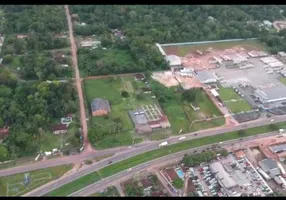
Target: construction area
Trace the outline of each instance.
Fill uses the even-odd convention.
[[[277,31],[278,32],[281,30],[286,28],[286,21],[274,21],[273,24],[274,27]]]
[[[286,75],[286,52],[280,52],[276,55],[270,55],[256,47],[246,46],[248,47],[240,46],[238,42],[232,48],[229,44],[227,49],[220,48],[216,49],[212,47],[217,45],[213,43],[200,48],[197,44],[197,49],[190,47],[190,52],[187,52],[187,44],[181,47],[185,52],[185,56],[181,57],[175,55],[176,51],[180,54],[180,46],[174,46],[167,47],[156,44],[159,49],[169,63],[171,70],[166,72],[157,72],[152,75],[153,78],[168,87],[179,85],[184,89],[196,88],[201,87],[213,98],[215,103],[225,116],[232,116],[232,119],[239,123],[257,119],[261,116],[259,111],[264,111],[269,112],[275,115],[282,115],[286,114],[286,86],[279,80]],[[224,95],[220,90],[228,89],[228,92],[224,91]],[[212,86],[216,85],[215,90]]]

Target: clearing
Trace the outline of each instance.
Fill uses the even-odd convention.
[[[229,109],[232,113],[237,113],[249,111],[253,110],[251,106],[249,105],[247,101],[243,99],[238,99],[240,100],[225,102],[225,104]]]

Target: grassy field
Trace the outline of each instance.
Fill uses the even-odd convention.
[[[134,130],[134,126],[127,111],[133,110],[138,108],[142,105],[148,105],[156,103],[151,98],[151,94],[142,94],[144,98],[138,99],[136,98],[137,94],[141,93],[140,89],[145,86],[143,82],[134,82],[133,76],[129,76],[119,77],[112,78],[89,80],[85,80],[85,90],[87,103],[90,108],[90,102],[95,98],[102,98],[108,100],[111,106],[111,112],[108,117],[91,117],[92,124],[100,124],[104,127],[109,128],[112,123],[114,118],[119,118],[122,124],[123,130],[122,132],[114,136],[106,136],[95,145],[98,148],[108,148],[125,145],[130,145],[133,143],[133,139],[138,139],[134,142],[140,142],[137,135]],[[124,98],[120,95],[122,91],[126,91],[130,94],[128,98]]]
[[[280,82],[284,84],[285,86],[286,84],[286,77],[282,77],[281,79],[280,77]]]
[[[234,102],[225,102],[225,105],[230,109],[232,113],[236,113],[249,111],[253,109],[252,108],[248,103],[246,100],[242,99]]]
[[[230,48],[237,46],[239,46],[249,50],[262,50],[266,51],[266,47],[261,43],[257,40],[247,40],[243,41],[227,42],[223,42],[204,44],[187,45],[173,46],[162,46],[163,50],[165,51],[167,55],[172,52],[179,56],[183,57],[184,56],[187,54],[192,53],[194,53],[196,50],[205,51],[210,48],[212,48],[216,50],[222,50]]]
[[[69,126],[68,128],[68,132],[64,134],[55,135],[50,131],[42,133],[39,143],[41,151],[52,151],[52,149],[57,148],[57,149],[66,148],[72,148],[77,147],[80,145],[75,135],[77,132],[79,127],[77,126],[76,122],[72,122]],[[69,145],[64,145],[67,144]]]
[[[205,129],[212,128],[224,125],[225,123],[225,118],[223,117],[221,118],[219,118],[208,121],[197,122],[192,125],[190,131],[191,132],[193,132]]]
[[[221,87],[218,92],[219,93],[219,97],[220,97],[222,101],[228,101],[233,99],[237,100],[235,99],[241,99],[241,97],[231,88],[225,88]]]
[[[27,174],[29,174],[31,181],[29,185],[25,186],[24,183],[24,178],[26,173],[23,173],[9,176],[1,177],[0,180],[0,195],[3,196],[20,196],[51,181],[59,178],[60,177],[68,171],[72,169],[72,165],[64,165],[60,166],[54,167],[28,172]]]
[[[210,136],[182,142],[177,144],[170,145],[165,147],[147,152],[119,162],[108,166],[99,170],[98,172],[93,172],[88,175],[82,177],[57,189],[51,192],[48,196],[61,196],[59,195],[65,196],[73,192],[89,185],[100,180],[98,173],[102,179],[113,175],[120,172],[132,167],[145,163],[151,160],[165,156],[173,153],[178,152],[192,148],[195,148],[201,146],[220,142],[235,139],[264,133],[274,131],[269,125],[263,126],[254,128],[246,129],[243,135],[239,134],[239,131],[235,131],[218,135]],[[282,128],[286,128],[286,122],[281,122],[276,124],[277,125],[276,129]],[[96,177],[94,181],[90,181],[92,176]]]
[[[109,187],[102,192],[99,193],[99,192],[94,193],[88,196],[93,196],[100,197],[98,196],[105,197],[119,197],[120,195],[116,187],[112,186]]]

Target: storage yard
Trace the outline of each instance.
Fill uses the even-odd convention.
[[[276,55],[270,55],[262,50],[263,48],[258,48],[259,45],[249,46],[243,46],[244,41],[241,41],[241,46],[237,41],[233,47],[229,43],[226,50],[222,48],[223,42],[220,43],[220,47],[216,49],[217,44],[204,44],[202,48],[198,45],[192,46],[187,53],[187,46],[167,46],[159,47],[160,45],[156,44],[170,65],[171,71],[153,74],[153,78],[167,86],[181,85],[184,89],[188,89],[196,87],[202,87],[208,94],[212,94],[215,103],[225,115],[230,115],[239,123],[257,119],[261,116],[259,111],[266,111],[276,115],[282,115],[286,114],[286,87],[281,81],[286,74],[286,52],[280,52]],[[211,84],[217,84],[216,90],[219,95],[214,95],[211,91],[212,87]],[[179,55],[183,55],[179,48],[184,49],[184,57],[179,57]],[[174,55],[179,51],[178,55]]]

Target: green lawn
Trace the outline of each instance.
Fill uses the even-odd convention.
[[[228,101],[233,99],[237,100],[235,99],[241,99],[241,97],[233,90],[235,89],[229,88],[225,88],[221,87],[218,92],[219,93],[219,97],[220,97],[222,101]]]
[[[246,100],[242,99],[241,100],[234,102],[225,102],[225,105],[230,109],[232,113],[236,113],[249,111],[253,109],[252,108],[248,103]]]
[[[99,173],[101,178],[105,178],[113,175],[120,172],[157,158],[160,158],[167,155],[186,150],[191,148],[195,148],[201,146],[220,142],[235,139],[264,133],[274,131],[269,125],[254,128],[246,129],[243,135],[239,134],[239,131],[235,131],[218,135],[210,136],[182,142],[147,152],[119,162],[108,166],[101,169],[97,172],[93,172],[61,187],[49,193],[49,196],[65,196],[89,185],[100,180],[98,173]],[[276,129],[282,128],[286,127],[286,122],[281,122],[276,124]],[[97,177],[94,180],[89,177]]]
[[[119,197],[120,195],[116,187],[112,186],[109,187],[102,192],[97,192],[90,195],[88,196],[95,196],[100,197],[98,196],[105,197]]]
[[[60,178],[63,174],[72,169],[72,165],[63,165],[61,166],[53,167],[24,173],[13,175],[2,177],[0,179],[0,196],[20,196],[51,181]],[[29,174],[31,181],[29,185],[25,186],[24,185],[23,183],[25,174]]]
[[[191,132],[199,131],[200,130],[212,128],[224,125],[225,123],[225,118],[223,117],[221,118],[215,119],[208,121],[197,122],[192,125],[190,131]]]
[[[133,143],[133,139],[139,137],[135,133],[134,126],[127,111],[130,111],[138,108],[142,105],[148,105],[156,103],[151,98],[151,94],[143,94],[143,98],[139,100],[135,97],[140,92],[140,88],[144,86],[142,83],[134,81],[133,76],[127,76],[121,77],[117,76],[116,78],[110,78],[90,80],[85,80],[85,84],[84,86],[86,97],[88,107],[90,107],[90,102],[95,98],[102,98],[108,100],[111,106],[111,112],[108,117],[91,117],[92,124],[100,124],[107,129],[111,127],[114,118],[120,118],[122,125],[122,132],[114,136],[106,136],[99,141],[93,145],[98,148],[108,148],[126,145],[130,145]],[[121,91],[128,91],[129,97],[124,99],[121,95]],[[134,87],[135,84],[138,87]]]
[[[284,84],[285,86],[286,84],[286,77],[282,77],[281,79],[280,77],[280,82]]]
[[[182,57],[190,53],[195,53],[196,50],[205,51],[209,48],[211,48],[215,50],[222,50],[234,47],[235,46],[240,46],[246,49],[251,50],[262,50],[266,51],[266,49],[265,45],[264,45],[257,40],[247,40],[243,41],[227,42],[222,42],[203,44],[187,45],[167,46],[162,46],[167,55],[171,48],[173,52],[177,52],[175,54]]]
[[[57,135],[53,134],[52,131],[43,132],[40,138],[39,144],[42,151],[52,151],[52,149],[57,148],[57,149],[66,148],[72,148],[81,146],[75,135],[78,130],[79,127],[77,126],[76,122],[72,122],[69,126],[68,128],[68,132],[64,134],[61,134]],[[65,145],[65,143],[69,143],[69,145]],[[61,120],[58,120],[58,124],[59,122]]]

